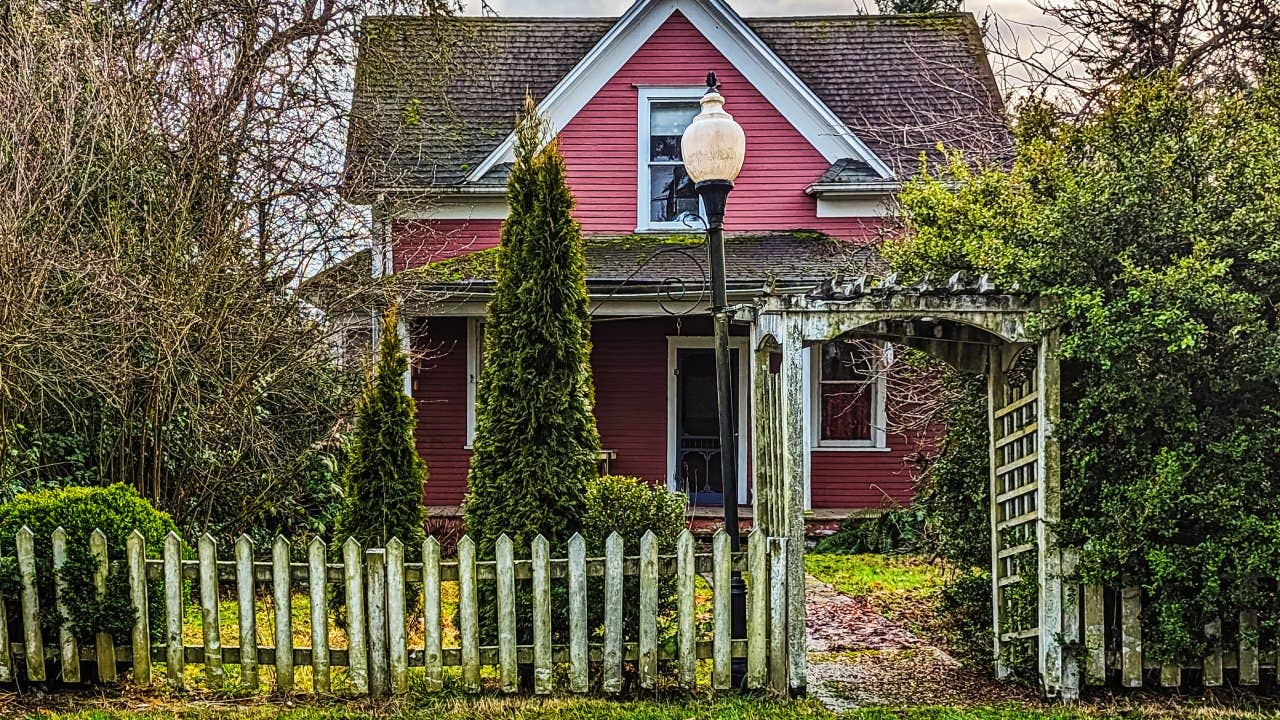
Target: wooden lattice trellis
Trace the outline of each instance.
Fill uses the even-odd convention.
[[[806,352],[815,344],[847,336],[883,340],[923,350],[963,370],[985,373],[989,382],[993,601],[996,657],[1002,659],[1021,649],[1032,653],[1046,694],[1074,697],[1079,690],[1079,674],[1068,639],[1080,636],[1078,587],[1063,587],[1064,562],[1070,565],[1074,557],[1060,549],[1052,532],[1060,513],[1060,485],[1057,441],[1053,434],[1059,402],[1058,334],[1037,321],[1046,308],[1042,299],[998,292],[984,278],[971,286],[953,280],[945,287],[895,285],[892,278],[873,286],[862,278],[848,282],[828,281],[808,294],[767,295],[758,301],[752,318],[755,517],[768,534],[792,538],[790,564],[788,615],[792,627],[804,627],[803,568],[804,492],[807,452],[805,442]],[[804,686],[804,653],[792,651],[790,669],[792,688]]]

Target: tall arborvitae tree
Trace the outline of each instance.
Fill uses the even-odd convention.
[[[574,201],[566,183],[564,162],[557,145],[529,99],[517,130],[515,161],[508,180],[509,215],[503,226],[497,261],[497,284],[486,314],[484,360],[477,399],[476,430],[466,505],[467,528],[484,556],[492,555],[495,538],[504,531],[514,541],[517,553],[528,555],[530,542],[540,533],[559,548],[580,525],[586,483],[597,474],[598,433],[592,412],[593,394],[589,365],[590,329],[584,250],[579,224],[571,216]]]
[[[382,547],[392,537],[398,538],[410,548],[420,548],[424,537],[423,491],[427,476],[426,465],[417,452],[413,434],[415,416],[413,400],[404,393],[403,378],[409,366],[408,357],[401,345],[397,329],[397,312],[393,306],[383,318],[377,361],[358,407],[349,461],[344,478],[346,497],[336,524],[336,543],[345,542],[347,537],[354,537],[367,547]]]

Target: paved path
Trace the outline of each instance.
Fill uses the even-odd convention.
[[[913,704],[963,704],[977,700],[990,702],[1020,697],[1018,693],[962,666],[947,653],[876,611],[866,598],[846,595],[809,575],[806,579],[806,597],[809,662],[808,693],[836,711],[865,706]]]

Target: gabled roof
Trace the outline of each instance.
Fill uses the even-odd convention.
[[[347,187],[353,199],[370,199],[370,190],[496,188],[506,179],[501,154],[495,152],[510,133],[525,94],[544,101],[615,26],[616,20],[596,18],[462,18],[370,17],[364,21],[347,158]],[[870,157],[860,157],[853,151],[832,161],[835,178],[856,167],[849,179],[885,180],[876,160],[900,177],[914,173],[921,153],[933,153],[938,143],[974,152],[1003,153],[1010,147],[1001,102],[972,14],[923,16],[843,16],[747,19],[751,33],[868,149]],[[442,31],[462,36],[443,84],[433,81],[430,60]],[[488,158],[494,166],[477,173]]]

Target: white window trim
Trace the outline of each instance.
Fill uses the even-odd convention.
[[[637,159],[637,222],[636,233],[682,231],[690,232],[701,231],[696,227],[692,228],[680,222],[650,222],[650,215],[649,186],[650,114],[651,106],[653,102],[699,100],[706,92],[705,86],[646,86],[638,88]],[[699,203],[701,213],[701,201]]]
[[[678,462],[677,453],[678,438],[677,397],[678,388],[676,374],[677,350],[682,349],[714,349],[714,336],[668,336],[667,379],[667,462],[666,483],[669,490],[679,492],[674,478]],[[749,403],[750,381],[750,359],[748,355],[748,339],[744,337],[730,337],[730,349],[738,349],[739,373],[737,448],[738,505],[746,505],[748,497],[747,459],[751,438],[748,432],[751,410]]]
[[[821,440],[821,342],[810,348],[809,359],[810,370],[808,374],[810,381],[809,403],[810,417],[809,447],[811,451],[837,451],[884,452],[890,449],[887,445],[885,404],[886,386],[884,375],[878,374],[871,386],[872,392],[872,438],[868,440]]]
[[[482,317],[467,317],[466,344],[467,353],[466,366],[467,379],[466,392],[466,438],[465,449],[472,449],[474,443],[476,430],[476,403],[478,394],[479,367],[482,348],[480,346],[480,326],[483,321]]]

